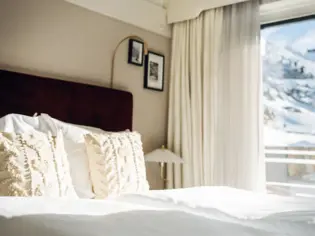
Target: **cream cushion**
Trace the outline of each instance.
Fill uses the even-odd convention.
[[[38,132],[24,133],[20,134],[0,132],[0,196],[18,196],[29,197],[34,196],[57,197],[65,197],[78,198],[73,188],[69,170],[69,166],[64,148],[62,133],[55,136]]]
[[[90,169],[93,188],[97,198],[105,198],[109,196],[116,196],[125,193],[136,193],[147,191],[150,189],[146,177],[146,172],[142,147],[141,136],[135,132],[120,132],[118,133],[90,134],[85,135],[85,141],[90,165]]]

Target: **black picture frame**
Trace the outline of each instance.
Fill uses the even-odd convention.
[[[149,51],[145,58],[144,82],[144,88],[161,92],[164,91],[164,81],[165,61],[165,56],[161,54],[155,52]]]
[[[128,63],[131,64],[138,66],[143,66],[144,60],[144,43],[138,40],[132,39],[129,40],[128,57]],[[134,57],[138,57],[136,56],[140,57],[140,60],[138,61],[136,60],[139,60]],[[138,51],[138,55],[137,53]],[[139,47],[141,48],[138,48]]]

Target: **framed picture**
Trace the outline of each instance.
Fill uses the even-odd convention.
[[[128,62],[129,64],[133,64],[138,66],[142,66],[143,65],[144,51],[144,43],[140,41],[132,39],[130,39],[129,42],[128,58]]]
[[[163,91],[164,87],[164,56],[153,52],[149,51],[147,57],[146,55],[145,67],[144,84],[144,88],[150,89],[158,91]]]

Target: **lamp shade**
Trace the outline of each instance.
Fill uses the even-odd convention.
[[[161,148],[162,149],[157,149],[145,155],[145,161],[147,162],[151,162],[168,163],[183,163],[183,159],[167,149]]]

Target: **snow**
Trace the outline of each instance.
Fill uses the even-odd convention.
[[[309,49],[314,48],[315,48],[315,29],[313,29],[306,32],[306,34],[299,38],[294,41],[291,46],[292,49],[303,54],[306,54]]]
[[[300,146],[307,147],[313,147],[315,143],[315,137],[312,135],[303,134],[291,133],[286,132],[279,129],[274,129],[267,126],[265,126],[264,129],[264,142],[266,146],[297,146],[302,147]]]

